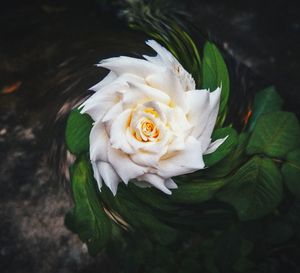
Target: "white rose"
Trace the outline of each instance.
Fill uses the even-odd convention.
[[[81,105],[81,113],[88,113],[95,122],[90,134],[90,157],[95,177],[101,190],[102,179],[115,196],[119,182],[127,183],[131,180],[139,186],[153,186],[170,195],[170,189],[178,188],[171,177],[193,172],[204,168],[203,155],[214,152],[225,139],[219,139],[211,144],[211,136],[218,113],[221,89],[217,88],[213,93],[208,90],[197,90],[193,78],[181,65],[170,52],[152,40],[146,43],[158,53],[155,57],[144,56],[145,59],[140,59],[122,56],[103,60],[97,65],[111,70],[109,74],[101,81],[90,89],[96,92]]]

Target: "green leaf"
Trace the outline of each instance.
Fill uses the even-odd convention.
[[[259,218],[269,213],[277,207],[281,200],[282,196],[282,187],[281,174],[272,160],[260,158],[256,156],[249,161],[238,170],[230,179],[229,184],[225,187],[216,195],[219,200],[226,202],[232,205],[237,212],[240,219],[243,220],[249,220]]]
[[[204,170],[203,173],[208,177],[214,177],[214,178],[226,176],[232,172],[240,165],[245,161],[246,157],[245,153],[246,147],[248,143],[249,135],[246,133],[241,133],[238,137],[237,141],[237,145],[235,146],[234,150],[230,152],[227,156],[215,165],[210,168]]]
[[[291,193],[292,193],[299,198],[300,198],[300,149],[298,149],[287,154],[287,159],[286,163],[283,164],[281,171],[285,182],[287,186]]]
[[[287,112],[280,111],[278,112],[273,112],[262,115],[258,120],[254,128],[254,130],[247,147],[247,153],[251,155],[256,154],[264,154],[270,157],[274,157],[283,158],[289,152],[295,149],[300,146],[300,129],[298,121],[294,114]]]
[[[159,221],[153,212],[150,207],[144,204],[135,196],[132,193],[124,184],[120,184],[118,188],[118,192],[116,196],[113,196],[106,186],[103,186],[100,194],[104,199],[109,206],[109,207],[114,209],[132,228],[140,232],[145,232],[148,237],[152,239],[161,244],[167,245],[174,241],[177,235],[177,231],[171,227]]]
[[[212,153],[207,155],[204,155],[204,159],[205,165],[209,167],[217,163],[226,157],[236,146],[238,142],[238,137],[236,132],[233,128],[227,127],[223,128],[221,128],[214,131],[212,135],[212,141],[223,138],[227,137],[227,138],[224,143],[222,143],[215,152]]]
[[[90,254],[95,255],[102,249],[110,238],[111,232],[111,221],[105,213],[97,195],[90,164],[86,158],[82,157],[76,161],[73,168],[72,185],[72,189],[75,205],[73,211],[68,214],[65,219],[66,226],[72,231],[77,233],[82,241],[86,243]]]
[[[92,127],[92,119],[86,114],[80,114],[80,111],[77,109],[73,109],[75,110],[72,110],[68,118],[66,126],[65,137],[66,143],[68,148],[73,154],[78,155],[89,150],[89,137],[90,131]]]
[[[199,180],[198,182],[183,183],[178,186],[178,189],[176,189],[172,191],[172,195],[169,197],[171,201],[182,203],[198,203],[206,201],[210,199],[211,199],[215,192],[225,185],[225,180],[213,180],[208,182]]]
[[[250,119],[249,118],[248,129],[250,131],[252,131],[259,117],[263,114],[267,113],[281,110],[283,104],[283,100],[282,99],[276,90],[274,86],[271,86],[257,93],[255,96],[252,109],[252,115]]]
[[[217,48],[214,44],[210,42],[206,42],[204,48],[202,68],[202,88],[209,89],[213,91],[218,87],[222,87],[219,115],[222,116],[226,108],[229,96],[229,76],[228,72],[227,67],[221,54]]]

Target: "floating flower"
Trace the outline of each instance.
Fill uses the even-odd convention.
[[[90,157],[96,181],[101,190],[103,180],[115,196],[119,182],[127,183],[131,181],[142,187],[153,186],[168,194],[177,186],[171,177],[193,172],[204,168],[203,155],[214,152],[225,139],[221,139],[211,142],[211,135],[216,122],[219,106],[221,89],[217,88],[213,93],[208,90],[197,90],[193,78],[174,57],[170,52],[151,39],[146,43],[158,53],[155,57],[146,56],[142,59],[121,56],[103,60],[97,65],[110,70],[109,74],[101,81],[90,89],[96,92],[81,105],[81,113],[88,113],[94,121],[93,127],[90,134]]]

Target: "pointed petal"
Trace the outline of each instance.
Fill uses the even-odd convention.
[[[97,181],[97,183],[99,191],[101,191],[102,184],[102,180],[98,166],[98,163],[94,161],[91,161],[92,166],[95,180]]]
[[[95,123],[91,130],[90,135],[90,159],[93,161],[100,161],[98,160],[104,161],[108,161],[108,146],[110,145],[107,133],[103,124],[101,121]]]
[[[112,165],[115,170],[125,184],[127,184],[129,180],[137,177],[144,174],[147,170],[147,168],[138,165],[131,160],[128,155],[125,154],[119,150],[109,147],[108,156],[109,161]]]
[[[170,178],[168,179],[166,179],[165,182],[165,186],[169,189],[177,189],[178,187],[176,183]]]
[[[187,117],[193,127],[194,127],[191,133],[193,137],[198,138],[204,130],[209,116],[210,114],[210,107],[209,100],[210,96],[208,90],[192,90],[194,91],[190,91],[186,92],[186,97],[189,107],[188,117]]]
[[[100,90],[101,89],[106,85],[109,84],[114,81],[117,77],[117,76],[114,72],[110,71],[107,75],[106,77],[96,84],[90,88],[88,89],[94,91],[95,91],[95,92]]]
[[[112,123],[112,125],[110,129],[110,141],[113,148],[122,150],[124,152],[128,154],[133,154],[134,150],[127,140],[127,136],[126,133],[128,125],[127,125],[132,111],[131,109],[127,109],[118,116],[116,118]]]
[[[218,87],[215,91],[210,93],[210,104],[209,102],[210,110],[210,114],[207,121],[206,125],[199,139],[202,143],[202,150],[204,153],[207,149],[211,141],[211,135],[215,126],[216,121],[218,114],[220,101],[221,89]]]
[[[179,175],[193,172],[200,169],[203,169],[205,165],[203,160],[201,146],[202,148],[201,142],[192,137],[189,137],[186,142],[186,146],[183,151],[179,151],[172,156],[163,160],[159,162],[157,174],[163,177],[169,178],[170,177]]]
[[[165,179],[155,174],[148,173],[139,177],[138,180],[139,180],[143,181],[144,180],[148,182],[153,186],[167,194],[171,194],[171,192],[165,185]]]
[[[204,154],[208,154],[212,153],[217,150],[218,147],[223,144],[228,137],[227,135],[225,138],[215,140],[214,142],[210,143],[210,144],[207,149],[204,153]]]
[[[133,58],[131,57],[122,56],[120,57],[115,57],[103,60],[96,66],[101,67],[103,67],[113,71],[114,72],[118,75],[124,74],[125,73],[134,74],[141,77],[145,78],[147,75],[155,73],[160,73],[161,67],[158,66],[152,63],[142,59]]]
[[[97,162],[100,173],[100,174],[103,179],[105,183],[110,189],[112,191],[113,195],[116,195],[118,185],[120,181],[120,179],[119,177],[113,168],[109,163],[105,162],[99,162],[98,164]]]

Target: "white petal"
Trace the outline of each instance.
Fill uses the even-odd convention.
[[[161,156],[160,154],[156,154],[143,151],[135,151],[137,152],[131,155],[130,156],[130,157],[136,164],[147,167],[153,167],[157,166],[159,160]]]
[[[113,195],[116,195],[118,185],[120,181],[120,179],[119,177],[113,168],[109,163],[105,162],[99,162],[98,165],[98,169],[99,167],[100,174],[103,179],[105,183],[110,189],[112,191]]]
[[[146,84],[143,84],[131,82],[129,83],[133,91],[137,91],[142,93],[148,100],[160,102],[167,104],[170,102],[170,97],[165,93],[158,89],[152,87]]]
[[[211,135],[215,126],[216,121],[219,109],[221,91],[220,87],[219,89],[218,87],[215,91],[210,93],[210,104],[209,102],[210,108],[210,114],[207,121],[206,125],[199,139],[201,140],[202,144],[202,149],[204,153],[207,149],[211,141]]]
[[[186,96],[189,108],[188,117],[188,119],[193,126],[194,127],[192,131],[191,135],[197,138],[200,136],[204,129],[206,125],[208,118],[210,114],[210,107],[209,100],[210,96],[208,90],[192,90],[194,91],[190,91],[186,92]]]
[[[160,73],[161,67],[142,59],[133,58],[131,57],[121,56],[119,57],[115,57],[103,60],[97,66],[106,68],[113,71],[117,74],[120,75],[126,73],[134,74],[141,77],[145,78],[147,75],[155,73]]]
[[[184,97],[185,92],[182,86],[178,77],[174,74],[172,70],[168,69],[164,69],[164,71],[163,72],[159,74],[157,73],[149,75],[146,79],[146,81],[148,85],[156,89],[162,90],[163,91],[171,98],[170,105],[173,105],[181,107],[185,112],[187,108],[187,105],[185,97],[185,95]]]
[[[170,178],[168,179],[166,179],[165,182],[165,186],[169,189],[177,189],[178,187],[176,183]]]
[[[89,138],[90,138],[90,159],[93,161],[97,161],[99,160],[104,161],[108,161],[108,151],[109,141],[107,133],[103,124],[100,120],[94,124],[94,125],[91,130]]]
[[[223,144],[228,137],[227,135],[225,138],[215,140],[214,142],[210,143],[209,147],[207,149],[204,153],[204,154],[208,154],[212,153],[217,150],[218,147]]]
[[[134,150],[127,140],[127,136],[126,134],[128,121],[130,117],[132,111],[131,109],[127,109],[118,116],[116,118],[112,123],[112,125],[110,129],[110,140],[112,147],[116,149],[120,149],[124,152],[128,154],[133,154]]]
[[[171,194],[171,191],[166,187],[165,183],[165,179],[155,174],[152,174],[148,173],[143,175],[139,177],[138,176],[138,180],[143,181],[143,180],[148,182],[155,187],[167,194]]]
[[[183,151],[179,151],[172,156],[163,160],[159,161],[158,167],[157,174],[163,177],[169,178],[170,177],[179,175],[193,172],[200,169],[204,169],[204,164],[203,160],[201,146],[202,148],[201,142],[192,137],[189,137],[186,142],[186,146]]]
[[[101,81],[90,88],[88,89],[94,91],[98,91],[104,87],[105,85],[109,84],[114,81],[117,77],[117,76],[114,72],[110,71],[105,78],[104,77]]]
[[[94,161],[91,161],[92,166],[95,180],[97,181],[97,183],[99,191],[101,191],[102,183],[102,179],[100,173],[100,171],[98,167],[98,163]]]
[[[113,107],[109,110],[107,112],[104,116],[102,120],[103,122],[107,122],[107,121],[115,119],[118,115],[123,112],[123,107],[122,102],[118,102],[117,104],[113,105]]]
[[[178,63],[177,59],[165,48],[155,41],[153,40],[149,40],[145,43],[158,53],[157,57],[150,57],[145,55],[144,57],[150,61],[152,61],[155,63],[163,63],[166,65],[170,66],[174,63]]]
[[[133,180],[132,182],[137,186],[143,188],[147,188],[151,187],[151,184],[145,181],[143,181]]]
[[[147,170],[147,168],[140,166],[136,164],[130,159],[128,155],[125,154],[119,150],[117,150],[111,147],[109,147],[109,151],[108,156],[109,162],[110,162],[117,173],[121,178],[124,182],[126,184],[127,184],[129,180],[137,177],[144,174]]]

